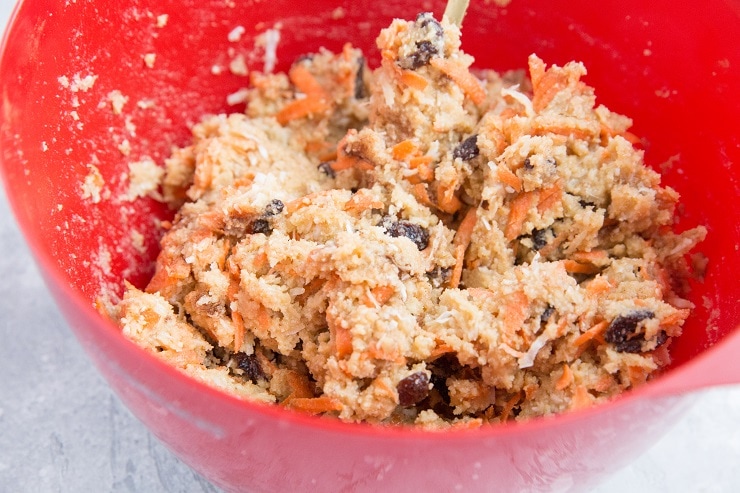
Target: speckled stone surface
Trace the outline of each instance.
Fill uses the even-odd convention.
[[[0,190],[0,378],[0,493],[51,492],[138,492],[161,493],[219,491],[177,459],[135,419],[112,393],[83,352],[49,296],[9,210],[4,190]],[[598,493],[647,492],[740,492],[740,387],[728,387],[695,394],[696,404],[668,435],[630,465],[610,478],[594,491]],[[10,0],[0,0],[0,26],[4,26],[14,3]]]

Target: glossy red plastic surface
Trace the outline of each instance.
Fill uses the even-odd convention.
[[[740,113],[740,7],[736,0],[679,2],[669,1],[514,0],[505,8],[475,0],[464,24],[463,47],[477,58],[476,66],[500,69],[523,68],[532,51],[551,64],[581,59],[589,70],[587,82],[596,88],[598,102],[634,118],[634,132],[645,139],[646,162],[664,171],[664,180],[684,196],[679,228],[705,223],[710,236],[700,249],[710,260],[705,283],[693,286],[692,299],[698,306],[682,337],[672,346],[675,364],[663,377],[606,405],[553,418],[474,431],[427,432],[343,424],[243,402],[194,382],[124,340],[93,308],[94,299],[109,289],[120,292],[122,276],[141,286],[151,273],[157,238],[156,219],[172,215],[157,202],[123,200],[129,163],[147,156],[161,162],[173,145],[188,142],[187,125],[206,113],[242,110],[225,99],[247,81],[228,72],[228,63],[235,54],[244,53],[250,69],[262,69],[263,57],[254,35],[279,26],[278,69],[285,69],[297,55],[324,46],[337,51],[347,40],[364,49],[375,61],[374,36],[393,16],[411,17],[423,10],[443,11],[443,1],[243,1],[239,2],[148,0],[113,2],[35,0],[23,3],[17,10],[4,42],[0,81],[0,147],[3,177],[13,209],[52,293],[84,347],[120,397],[151,430],[187,463],[227,491],[456,491],[584,489],[638,455],[671,425],[691,397],[686,391],[709,385],[740,382],[740,319],[737,274],[740,270],[740,150],[738,120]],[[95,167],[106,182],[100,202],[82,199],[84,179]],[[112,108],[113,90],[128,98],[119,115]],[[239,41],[229,41],[229,33],[240,24],[246,29]],[[144,65],[144,54],[157,54],[152,69]],[[144,249],[131,234],[134,230],[145,235]]]

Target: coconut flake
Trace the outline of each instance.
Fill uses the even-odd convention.
[[[533,366],[535,358],[544,345],[549,341],[549,337],[546,333],[542,333],[533,341],[528,351],[518,358],[519,369],[523,369],[528,368]]]

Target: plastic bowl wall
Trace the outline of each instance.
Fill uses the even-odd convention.
[[[584,489],[634,458],[669,427],[691,397],[674,395],[702,386],[740,381],[740,370],[733,363],[740,354],[738,287],[740,229],[738,116],[740,112],[740,7],[736,1],[690,2],[623,0],[618,2],[515,0],[503,8],[492,2],[474,2],[464,24],[463,48],[475,56],[477,66],[502,70],[525,67],[528,54],[535,52],[548,63],[585,62],[599,102],[635,119],[634,133],[644,138],[647,163],[663,170],[665,181],[684,196],[678,228],[706,224],[710,234],[700,250],[711,260],[705,281],[692,289],[697,310],[672,348],[675,361],[671,371],[635,392],[602,406],[553,418],[472,431],[426,432],[343,424],[240,401],[191,380],[129,343],[93,307],[103,293],[121,291],[123,277],[141,286],[149,279],[157,249],[158,221],[172,216],[161,204],[148,200],[126,201],[128,163],[149,157],[160,163],[174,146],[188,143],[189,126],[205,114],[244,110],[225,101],[248,81],[228,72],[229,60],[243,53],[251,71],[264,67],[258,36],[268,29],[280,30],[277,70],[285,70],[298,55],[324,47],[338,51],[347,40],[364,49],[370,61],[378,62],[373,39],[392,17],[411,18],[421,11],[443,12],[443,2],[385,0],[291,2],[284,0],[235,2],[150,0],[111,2],[36,0],[19,6],[5,38],[1,70],[0,148],[5,185],[19,223],[53,294],[83,346],[123,401],[178,456],[217,485],[232,491],[456,491]],[[105,184],[99,198],[83,183],[94,178],[97,169]],[[240,40],[229,41],[229,33],[239,25],[245,28]],[[127,98],[118,112],[111,101]],[[151,68],[144,62],[147,54],[156,55]]]

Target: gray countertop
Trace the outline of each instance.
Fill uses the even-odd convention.
[[[9,210],[4,191],[0,190],[0,346],[0,492],[145,492],[158,493],[219,491],[176,458],[129,413],[97,373],[75,339],[49,296]],[[673,430],[643,455],[601,485],[595,493],[629,492],[727,492],[740,491],[740,387],[726,387],[695,394],[696,404]],[[13,2],[9,0],[0,0],[0,26],[4,26]]]

